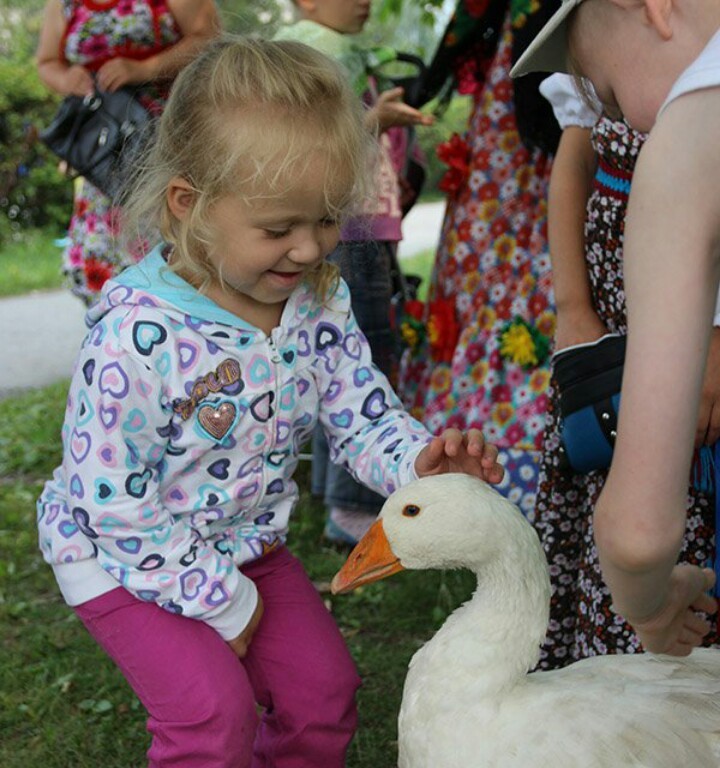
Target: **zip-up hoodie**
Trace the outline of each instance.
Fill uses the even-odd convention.
[[[287,301],[281,320],[270,336],[221,308],[168,269],[159,246],[141,262],[106,284],[100,302],[88,314],[89,333],[84,340],[69,393],[63,432],[64,459],[38,501],[39,543],[45,558],[52,566],[66,601],[75,606],[121,585],[141,599],[151,601],[170,611],[208,622],[226,640],[237,636],[248,623],[257,602],[255,586],[236,568],[284,543],[298,490],[292,477],[301,447],[308,442],[318,418],[328,434],[331,458],[349,469],[358,480],[385,495],[415,478],[414,460],[430,438],[428,431],[404,411],[384,375],[372,364],[369,347],[352,314],[347,286],[342,282],[333,297],[320,304],[308,285],[300,285]]]

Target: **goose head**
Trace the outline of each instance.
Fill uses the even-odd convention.
[[[383,578],[404,569],[441,569],[468,568],[479,575],[509,569],[511,581],[530,579],[548,586],[542,591],[549,600],[549,588],[545,556],[534,531],[524,518],[517,507],[480,479],[465,474],[451,473],[422,478],[407,485],[393,493],[386,501],[377,520],[357,545],[333,580],[332,589],[334,593],[344,593],[364,584]]]

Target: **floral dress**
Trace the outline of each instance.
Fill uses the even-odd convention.
[[[143,59],[171,46],[180,39],[180,32],[165,0],[118,0],[102,3],[91,0],[63,0],[63,10],[66,26],[62,47],[65,60],[71,64],[79,64],[94,72],[107,61],[117,57]],[[89,304],[93,302],[107,279],[141,258],[148,251],[148,244],[143,242],[124,248],[118,232],[119,212],[111,199],[85,180],[78,178],[75,182],[74,208],[68,231],[68,243],[64,251],[63,270],[73,293]],[[167,85],[148,84],[139,89],[139,99],[152,114],[160,114],[167,94]]]
[[[514,111],[512,82],[509,76],[513,31],[508,13],[501,33],[498,48],[475,99],[475,106],[466,137],[454,136],[438,153],[450,165],[442,186],[448,193],[448,203],[430,289],[428,307],[421,323],[410,303],[402,330],[410,346],[402,361],[399,389],[409,410],[435,433],[447,427],[482,428],[486,437],[500,448],[507,474],[500,489],[527,514],[533,509],[549,382],[548,352],[555,325],[554,305],[547,241],[547,192],[552,158],[538,149],[529,151],[520,140]]]
[[[602,579],[593,535],[592,512],[607,475],[605,471],[594,471],[584,475],[577,475],[564,468],[561,460],[559,402],[552,386],[534,523],[548,558],[553,591],[548,635],[541,651],[540,667],[546,669],[560,667],[581,658],[610,653],[636,652],[642,648],[632,629],[611,611],[609,593]],[[589,203],[585,231],[587,269],[595,311],[610,332],[625,334],[627,329],[622,256],[624,220],[633,169],[645,136],[632,130],[626,123],[600,118],[593,131],[593,141],[598,157],[598,169]],[[681,561],[705,566],[714,553],[714,498],[689,487],[688,496],[688,520]],[[718,642],[715,631],[706,642]]]

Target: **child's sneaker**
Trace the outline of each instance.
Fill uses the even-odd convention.
[[[346,546],[355,546],[377,518],[377,513],[346,509],[339,507],[332,507],[326,520],[323,536],[328,541],[334,544]]]

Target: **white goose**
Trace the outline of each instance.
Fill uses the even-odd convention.
[[[548,621],[550,589],[545,556],[534,531],[516,507],[483,482],[466,475],[452,474],[423,478],[395,492],[384,505],[378,521],[355,548],[333,582],[333,592],[341,593],[404,569],[471,568],[478,576],[478,587],[470,600],[455,611],[410,661],[399,717],[399,768],[717,768],[720,764],[720,650],[695,650],[688,659],[647,655],[606,656],[584,660],[558,671],[527,674],[536,664]]]

